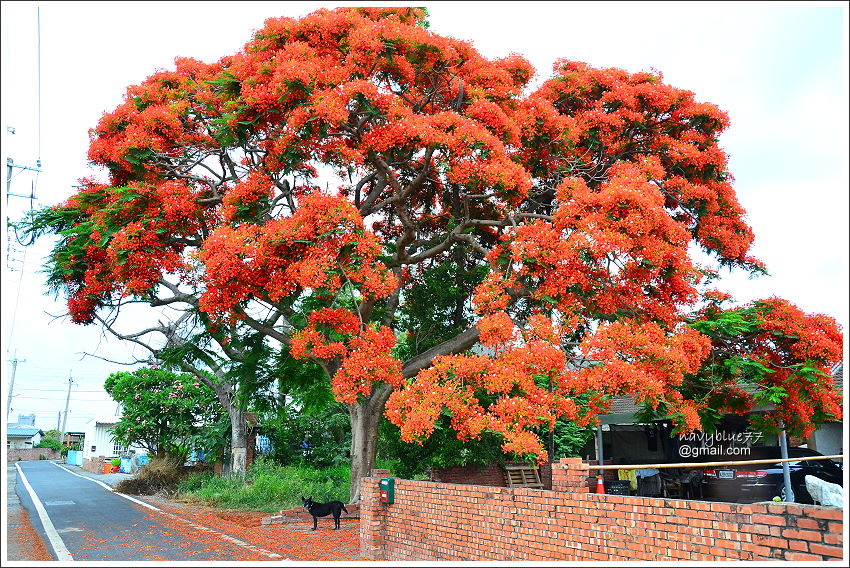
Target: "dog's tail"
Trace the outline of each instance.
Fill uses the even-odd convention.
[[[342,506],[342,510],[347,514],[348,512],[344,504]]]

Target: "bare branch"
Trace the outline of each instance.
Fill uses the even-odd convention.
[[[150,359],[135,359],[134,361],[128,362],[117,361],[94,354],[86,352],[82,352],[83,358],[88,357],[96,358],[106,362],[118,365],[128,366],[145,363],[150,363]]]
[[[412,378],[421,370],[431,365],[434,358],[440,356],[460,353],[467,350],[477,343],[479,335],[479,329],[474,325],[463,332],[433,347],[425,352],[410,359],[404,363],[402,373],[405,378]]]
[[[289,335],[274,328],[249,316],[241,309],[237,309],[237,312],[242,319],[242,321],[252,328],[276,340],[285,345],[289,346],[291,339]]]

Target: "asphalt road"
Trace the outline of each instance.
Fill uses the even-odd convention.
[[[27,511],[33,527],[43,536],[49,550],[56,560],[115,561],[140,561],[151,560],[186,561],[229,560],[250,558],[258,560],[286,560],[281,555],[181,518],[136,499],[112,492],[110,487],[89,477],[76,474],[52,461],[17,461],[18,475],[14,489],[22,505]]]

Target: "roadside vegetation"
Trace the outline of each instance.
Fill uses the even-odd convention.
[[[59,451],[64,458],[69,450],[73,450],[77,451],[81,450],[81,445],[78,441],[72,444],[64,444],[60,441],[61,435],[59,430],[52,429],[45,432],[44,435],[38,444],[33,447],[36,448],[45,448]]]
[[[184,466],[182,456],[188,452],[166,452],[164,457],[154,459],[135,476],[118,484],[117,491],[139,495],[159,494],[185,501],[202,503],[219,508],[272,512],[301,506],[301,497],[310,497],[319,502],[334,500],[349,502],[351,468],[349,458],[351,432],[345,405],[335,402],[326,394],[311,406],[300,404],[256,409],[263,434],[269,440],[265,455],[258,455],[247,469],[245,476],[216,474],[210,464]],[[421,444],[401,442],[397,427],[385,419],[379,431],[377,468],[389,470],[393,475],[408,479],[428,479],[432,468],[486,464],[521,460],[520,456],[503,454],[500,448],[501,440],[493,434],[463,443],[451,432],[446,417],[437,426],[433,435]],[[560,421],[548,439],[553,457],[577,456],[591,435],[590,431],[565,421]],[[193,449],[204,449],[204,455],[215,461],[228,454],[224,446],[228,440],[223,429],[216,448],[209,443],[217,436],[204,435],[196,438],[207,442]],[[151,406],[149,416],[155,415]]]
[[[221,508],[272,512],[302,506],[301,497],[312,497],[315,501],[326,502],[331,500],[348,501],[350,484],[349,477],[350,467],[346,464],[317,468],[305,465],[281,465],[266,457],[260,456],[249,468],[244,481],[238,477],[221,477],[212,472],[191,474],[178,484],[178,499],[194,501]],[[379,462],[378,467],[390,468],[392,464]]]

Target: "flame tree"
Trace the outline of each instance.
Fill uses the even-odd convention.
[[[183,58],[128,90],[124,102],[92,128],[89,159],[107,173],[106,180],[87,179],[66,203],[38,212],[27,221],[30,232],[61,235],[48,264],[50,285],[67,295],[71,320],[83,324],[99,322],[122,338],[145,342],[156,356],[181,347],[174,363],[210,383],[232,416],[234,471],[244,468],[244,433],[238,400],[248,378],[239,368],[260,340],[321,364],[338,400],[348,404],[352,429],[352,499],[359,498],[359,479],[373,467],[379,419],[384,411],[408,441],[423,440],[442,416],[464,441],[488,432],[501,435],[504,451],[547,458],[535,431],[563,417],[587,425],[614,396],[629,394],[690,431],[734,393],[735,411],[752,408],[742,384],[777,395],[776,419],[840,413],[825,371],[840,355],[840,332],[831,318],[810,316],[777,299],[767,300],[737,328],[717,324],[724,311],[698,311],[714,269],[728,267],[759,273],[765,269],[747,253],[753,239],[717,139],[729,122],[726,114],[687,91],[667,85],[657,72],[630,73],[561,59],[538,88],[531,88],[532,66],[519,55],[488,61],[468,43],[427,30],[425,10],[414,8],[346,8],[318,11],[300,19],[270,18],[240,52],[210,64]],[[173,320],[133,333],[117,331],[117,308],[128,302],[175,309]],[[429,302],[424,285],[441,277],[448,295],[430,323],[411,302]],[[689,246],[707,252],[712,266],[697,266]],[[741,373],[759,363],[765,373]]]

